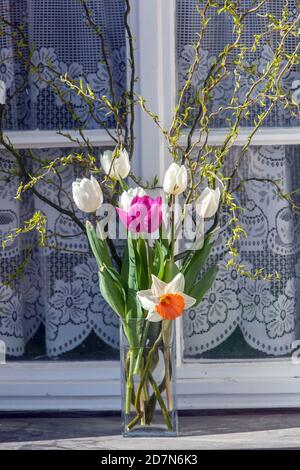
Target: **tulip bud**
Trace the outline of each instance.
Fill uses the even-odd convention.
[[[100,186],[96,179],[92,175],[89,181],[89,178],[78,179],[72,183],[73,198],[76,205],[81,211],[86,212],[95,212],[102,205],[103,201],[103,194]]]
[[[174,162],[169,166],[169,167],[165,174],[163,186],[165,193],[174,195],[178,195],[185,191],[187,184],[187,171],[184,165],[180,166]]]
[[[0,80],[0,105],[5,105],[6,101],[6,86],[4,81]]]
[[[220,188],[213,189],[206,187],[201,194],[198,199],[196,203],[196,210],[200,217],[205,218],[209,218],[215,215],[218,209],[220,198]]]
[[[129,157],[127,151],[124,149],[121,151],[119,156],[116,156],[115,153],[109,150],[106,150],[101,157],[101,164],[104,171],[109,176],[113,179],[125,179],[128,175],[130,171],[130,164]]]

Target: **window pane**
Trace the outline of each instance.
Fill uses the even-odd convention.
[[[240,246],[241,260],[247,270],[253,271],[253,268],[264,268],[266,273],[280,273],[280,280],[271,282],[255,281],[237,275],[236,271],[226,269],[226,241],[228,237],[228,214],[224,213],[222,217],[222,227],[211,258],[211,264],[219,263],[220,267],[216,283],[197,307],[190,310],[183,316],[184,336],[184,358],[211,358],[218,359],[225,358],[276,357],[290,355],[293,348],[293,342],[299,340],[300,239],[300,222],[299,215],[292,211],[287,201],[279,198],[275,188],[271,183],[252,180],[242,186],[241,190],[235,194],[239,206],[244,208],[240,222],[248,234],[248,238],[242,239]],[[273,179],[282,184],[283,192],[290,192],[299,190],[300,174],[300,146],[265,146],[250,148],[239,173],[239,178]],[[300,202],[300,195],[297,191],[295,195],[298,206]],[[234,149],[231,157],[240,150]]]
[[[6,120],[6,129],[68,129],[82,126],[86,128],[113,127],[114,121],[100,103],[95,103],[92,117],[86,102],[60,80],[60,75],[66,75],[77,83],[81,80],[86,88],[88,83],[97,96],[105,95],[111,98],[109,75],[103,61],[104,57],[99,38],[86,23],[83,9],[78,0],[0,0],[0,11],[6,22],[4,29],[5,34],[0,36],[0,80],[5,81],[8,91],[8,102]],[[113,86],[117,99],[124,90],[126,82],[126,64],[124,22],[124,0],[91,0],[87,3],[93,12],[95,22],[102,29],[105,39],[107,56],[113,77]],[[24,39],[19,29],[24,26]],[[20,46],[20,38],[25,45]],[[0,25],[3,29],[3,23],[0,19]]]
[[[192,80],[192,86],[185,96],[187,101],[194,96],[196,91],[202,86],[212,65],[224,47],[234,41],[233,24],[231,17],[224,13],[218,14],[215,8],[207,15],[210,19],[202,43],[199,54],[199,61]],[[201,29],[201,19],[197,9],[200,4],[199,0],[177,0],[177,11],[176,15],[177,23],[176,43],[177,51],[177,81],[179,88],[183,86],[195,56],[195,49],[191,46],[197,42],[197,34]],[[280,39],[279,34],[272,34],[257,48],[256,52],[247,52],[242,65],[252,73],[240,72],[243,74],[237,96],[240,103],[244,102],[246,93],[272,60]],[[249,47],[253,44],[255,35],[260,34],[265,30],[268,20],[262,16],[269,12],[277,18],[281,18],[285,0],[278,0],[273,2],[267,1],[260,10],[261,15],[253,14],[249,16],[245,23],[245,28],[242,38],[242,45]],[[229,103],[233,95],[236,79],[233,73],[233,61],[236,57],[236,52],[230,55],[227,64],[228,76],[224,79],[214,88],[212,103],[209,110],[215,112]],[[299,118],[292,116],[289,110],[284,109],[283,105],[278,104],[262,124],[269,127],[280,126],[298,126],[300,122]],[[294,66],[289,73],[285,74],[281,85],[286,92],[291,93],[295,86],[299,88],[300,78],[300,66]],[[228,123],[226,119],[229,115],[228,111],[226,115],[221,113],[210,123],[210,127],[227,127]],[[252,126],[255,116],[264,109],[256,105],[251,108],[249,118],[242,121],[243,126]],[[299,12],[299,7],[296,0],[289,0],[290,21],[295,21]],[[298,37],[291,37],[286,41],[285,52],[290,53],[296,49],[299,41]],[[247,10],[254,6],[252,0],[239,1],[239,8]],[[266,83],[265,79],[259,87],[254,88],[253,97]],[[266,106],[271,103],[266,99]]]
[[[0,238],[4,238],[11,229],[24,225],[24,221],[29,220],[34,211],[42,211],[47,217],[47,230],[52,235],[48,240],[48,248],[37,246],[37,233],[33,231],[19,237],[2,252],[0,267],[0,339],[5,342],[8,356],[12,358],[35,359],[57,358],[62,359],[105,359],[117,357],[118,339],[118,318],[99,294],[97,264],[89,251],[86,237],[78,226],[73,223],[69,217],[58,212],[35,196],[28,192],[24,194],[20,202],[15,199],[19,179],[13,174],[15,170],[13,158],[2,151],[0,161],[0,197],[2,201],[0,211]],[[51,201],[66,209],[72,210],[71,189],[72,181],[84,172],[78,164],[59,168],[60,178],[52,172],[36,185],[37,190]],[[34,171],[37,158],[42,162],[72,154],[72,149],[45,149],[34,152],[35,161],[30,160],[28,151],[22,152],[28,169]],[[21,268],[24,262],[26,266],[24,276],[14,279],[17,267]],[[76,215],[83,223],[87,216],[74,207]],[[8,287],[3,283],[10,281]]]

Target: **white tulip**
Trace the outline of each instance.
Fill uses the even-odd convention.
[[[137,196],[142,197],[146,195],[147,195],[143,188],[139,187],[135,188],[131,188],[128,190],[123,192],[120,198],[119,203],[119,207],[126,212],[128,212],[130,208],[132,200]]]
[[[174,195],[178,195],[185,191],[187,184],[187,171],[184,165],[180,166],[177,163],[173,162],[169,167],[165,174],[163,186],[165,193]]]
[[[123,179],[127,177],[130,171],[130,164],[129,157],[127,151],[123,148],[119,156],[115,156],[114,152],[110,151],[111,150],[106,150],[101,157],[101,164],[104,171],[109,176],[114,179],[118,179],[122,178]]]
[[[78,179],[72,183],[72,188],[73,198],[76,205],[81,211],[86,212],[95,212],[102,205],[103,201],[103,194],[100,186],[96,179],[92,175],[90,179],[86,178]]]
[[[198,199],[196,203],[196,209],[199,216],[203,218],[209,218],[215,215],[218,209],[220,198],[220,188],[213,189],[206,187],[201,194]]]
[[[0,80],[0,105],[5,105],[6,101],[6,86],[4,81]]]

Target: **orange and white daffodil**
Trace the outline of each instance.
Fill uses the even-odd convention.
[[[156,276],[152,275],[152,285],[150,289],[137,292],[137,297],[139,302],[144,309],[148,311],[147,320],[153,322],[157,322],[164,319],[169,320],[173,320],[182,315],[183,311],[195,305],[196,299],[184,294],[185,280],[182,273],[178,273],[172,281],[168,283],[158,279]]]

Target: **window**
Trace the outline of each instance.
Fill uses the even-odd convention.
[[[299,374],[290,360],[291,342],[297,338],[297,306],[295,296],[299,274],[298,265],[297,219],[286,209],[282,201],[273,198],[273,190],[266,185],[262,189],[253,183],[242,192],[242,201],[247,207],[245,222],[251,228],[250,245],[243,246],[243,256],[249,264],[265,262],[268,267],[281,270],[283,277],[281,281],[268,287],[242,283],[232,272],[220,271],[225,278],[219,280],[213,298],[204,302],[208,311],[192,310],[181,326],[178,322],[178,369],[179,407],[184,408],[234,408],[299,406],[300,387]],[[198,17],[195,13],[196,0],[133,0],[132,23],[137,39],[137,74],[140,79],[137,92],[146,98],[150,109],[159,113],[165,126],[170,125],[170,111],[176,102],[177,86],[190,58],[190,44],[199,25]],[[74,361],[30,361],[10,363],[0,371],[0,409],[119,409],[119,370],[117,361],[88,361],[83,364],[78,353]],[[289,190],[299,186],[299,154],[300,138],[296,123],[277,110],[255,138],[244,171],[278,172],[279,176],[285,176]],[[152,122],[139,111],[136,117],[136,167],[145,178],[150,179],[159,171],[161,177],[168,163],[168,153],[161,138]],[[10,134],[19,148],[29,147],[60,148],[69,145],[63,137],[49,131],[28,133]],[[221,16],[216,26],[211,25],[210,35],[205,44],[203,57],[208,61],[210,55],[215,54],[231,34],[230,25],[223,25]],[[111,143],[104,131],[88,130],[87,134],[98,148],[108,147]],[[220,119],[216,124],[210,140],[216,145],[220,145],[226,133],[224,120]],[[100,18],[108,19],[108,9],[119,2],[97,2]],[[249,131],[246,122],[232,152],[237,152],[246,141]],[[282,2],[266,2],[280,14]],[[225,87],[216,98],[216,106],[229,90]],[[258,305],[255,311],[247,307],[250,298]],[[117,24],[115,13],[110,13],[114,19],[106,22],[112,27]],[[73,276],[71,263],[65,262],[66,272]],[[62,8],[61,3],[52,1],[42,3]],[[297,10],[296,2],[291,1],[291,14]],[[201,80],[202,67],[206,65],[201,62],[197,76]],[[213,256],[220,257],[218,245]],[[299,79],[299,71],[294,69],[295,77]],[[82,62],[72,56],[71,62]],[[120,66],[124,73],[124,61]],[[68,62],[64,56],[60,61]],[[31,5],[38,2],[24,2]],[[96,73],[88,69],[86,73]]]

